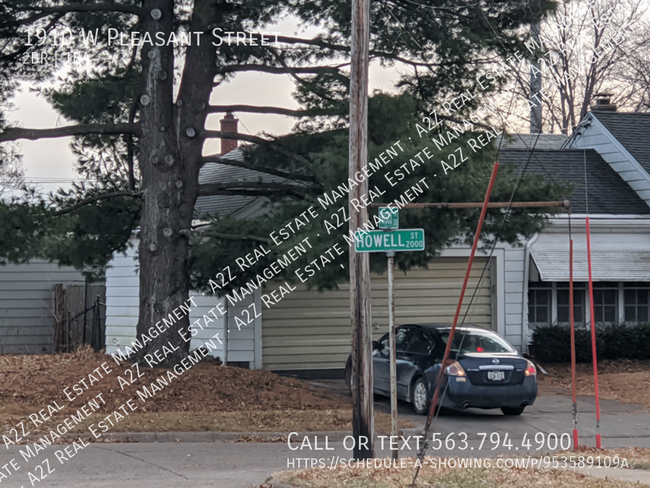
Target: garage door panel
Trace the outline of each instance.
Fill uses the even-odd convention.
[[[319,292],[302,286],[269,309],[264,308],[262,320],[263,354],[263,367],[270,370],[323,369],[339,369],[343,367],[351,348],[351,341],[349,284],[340,284],[338,289]],[[397,324],[435,322],[452,323],[467,263],[467,258],[434,258],[427,269],[414,269],[405,274],[397,269],[395,273],[396,319]],[[382,275],[373,274],[371,279],[372,299],[373,339],[377,339],[388,331],[387,286],[386,273]],[[466,323],[491,328],[490,272],[486,270],[466,319]],[[461,320],[467,309],[478,283],[488,258],[477,257],[474,262],[464,306],[461,312]]]

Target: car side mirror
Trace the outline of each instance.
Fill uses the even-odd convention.
[[[384,349],[384,345],[378,341],[372,341],[373,350],[381,351]]]

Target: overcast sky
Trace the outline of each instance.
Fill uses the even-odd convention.
[[[43,190],[52,191],[62,186],[68,187],[72,179],[79,179],[74,170],[74,159],[69,147],[70,137],[37,141],[20,140],[23,156],[23,165],[28,181],[40,184]],[[234,80],[224,84],[214,90],[210,100],[210,104],[242,104],[275,106],[289,108],[298,108],[291,96],[294,86],[288,75],[275,75],[244,72],[237,75]],[[24,128],[49,128],[68,124],[63,118],[58,116],[48,103],[24,86],[13,100],[17,110],[9,114],[9,118],[16,121]],[[236,117],[240,119],[239,132],[257,134],[262,131],[272,134],[286,134],[296,122],[295,118],[273,115],[235,113]],[[399,75],[395,68],[386,69],[374,64],[370,67],[370,92],[376,88],[389,89],[397,79]],[[312,28],[308,30],[299,29],[294,19],[286,19],[269,30],[282,32],[283,35],[314,36],[317,31]],[[224,114],[213,114],[208,117],[207,128],[219,131],[219,121]],[[219,153],[220,147],[218,139],[206,142],[205,153]]]

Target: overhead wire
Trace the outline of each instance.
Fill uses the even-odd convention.
[[[540,166],[547,174],[552,181],[557,184],[550,173],[539,160],[534,152],[542,132],[538,132],[534,142],[531,148],[521,134],[516,134],[521,140],[523,144],[527,149],[527,159],[520,171],[519,177],[511,194],[508,207],[504,213],[504,217],[498,227],[497,232],[504,226],[511,211],[515,195],[521,183],[532,158],[534,156]],[[462,319],[460,326],[461,330],[469,313],[482,281],[487,270],[496,247],[497,241],[495,240],[492,246],[487,260]],[[482,9],[478,9],[485,18],[496,39],[505,47],[499,35],[494,29]],[[425,442],[423,447],[418,455],[418,459],[422,460],[428,447],[428,443],[426,440],[428,430],[424,432]],[[435,416],[433,420],[437,419],[440,412],[440,405],[442,405],[448,386],[448,381],[443,391],[443,395],[437,408]],[[460,353],[465,336],[466,335],[462,333],[460,345],[456,351],[456,361]],[[496,152],[496,161],[500,153],[503,140],[503,134]],[[416,473],[413,482],[413,486],[418,476],[420,464],[416,469]],[[522,342],[521,346],[523,351],[524,345]]]

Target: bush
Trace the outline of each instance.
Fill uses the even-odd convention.
[[[596,324],[596,346],[598,359],[632,359],[645,360],[650,359],[650,323],[640,324],[616,324],[610,325]],[[536,360],[543,362],[570,362],[571,358],[570,343],[570,327],[566,325],[553,325],[534,329],[531,351]],[[576,355],[576,362],[590,362],[592,358],[591,331],[583,327],[576,327],[575,333]]]

